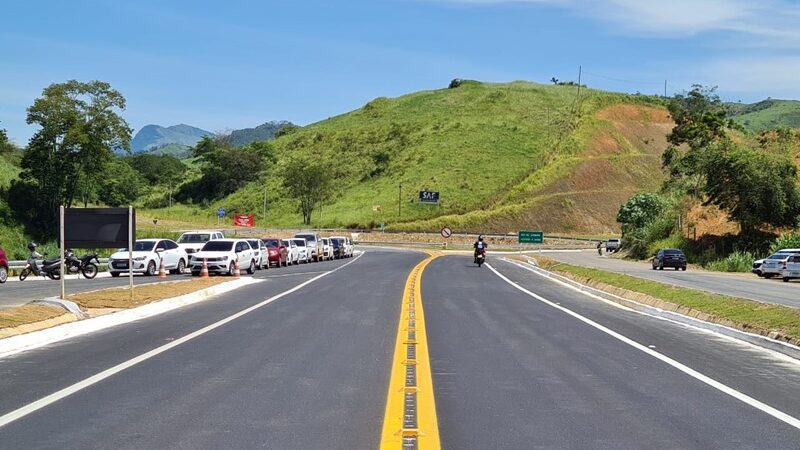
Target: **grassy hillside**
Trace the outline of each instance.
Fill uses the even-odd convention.
[[[749,131],[759,132],[770,129],[783,128],[800,128],[800,101],[792,100],[777,100],[769,99],[753,104],[737,104],[733,103],[726,105],[731,117]]]
[[[662,180],[659,156],[665,145],[664,136],[671,126],[665,111],[654,99],[584,89],[579,114],[574,113],[576,88],[519,82],[500,84],[466,82],[458,88],[419,92],[393,99],[378,98],[356,111],[313,124],[274,141],[279,160],[301,152],[337,161],[338,190],[334,199],[313,216],[315,226],[368,226],[383,222],[397,230],[436,229],[444,224],[465,231],[515,231],[522,227],[585,233],[614,232],[617,228],[615,217],[619,205],[636,191],[655,188]],[[268,193],[268,224],[280,226],[297,226],[300,221],[294,201],[286,197],[280,185],[280,178],[274,175],[262,183],[253,184],[223,200],[204,208],[204,215],[223,205],[230,211],[251,212],[261,216],[265,189]],[[439,190],[442,201],[438,207],[418,203],[418,190]]]

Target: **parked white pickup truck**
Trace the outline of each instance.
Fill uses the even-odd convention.
[[[800,255],[793,255],[788,258],[785,262],[782,271],[782,281],[787,282],[791,279],[800,278]]]

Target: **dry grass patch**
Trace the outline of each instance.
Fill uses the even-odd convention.
[[[115,288],[71,295],[69,299],[84,308],[132,308],[150,303],[191,293],[232,280],[231,278],[218,277],[200,278],[184,281],[148,284],[136,286],[134,290],[135,298],[131,301],[128,288]]]
[[[22,306],[0,310],[0,328],[11,328],[23,325],[42,321],[54,318],[62,315],[66,313],[63,308],[43,305],[25,305]]]

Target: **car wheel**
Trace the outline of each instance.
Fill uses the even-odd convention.
[[[175,274],[177,274],[179,275],[184,273],[186,266],[186,264],[184,260],[182,259],[180,259],[177,267],[175,270]]]
[[[787,277],[783,277],[782,280],[784,282],[789,282],[789,278]]]
[[[246,272],[250,275],[252,275],[255,273],[256,269],[256,264],[254,260],[251,260],[250,264]]]
[[[156,270],[155,263],[154,261],[150,261],[148,264],[145,274],[147,276],[153,276]]]
[[[664,268],[663,264],[659,264],[658,269],[659,270],[663,270]]]
[[[681,269],[682,271],[686,271],[686,267],[682,267]]]
[[[7,281],[8,277],[8,269],[5,267],[0,267],[0,284],[4,283]]]
[[[235,266],[233,262],[232,262],[229,264],[228,273],[229,276],[234,276],[235,274]]]
[[[120,272],[110,272],[111,276],[115,278],[116,278],[120,276]]]

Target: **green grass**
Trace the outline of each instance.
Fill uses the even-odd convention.
[[[691,289],[672,286],[657,282],[615,273],[563,264],[542,258],[539,262],[545,269],[575,276],[647,295],[677,305],[733,321],[743,327],[754,327],[761,330],[776,331],[795,339],[800,339],[800,311],[782,306],[766,304],[727,296],[713,294]]]
[[[609,125],[595,120],[594,114],[604,107],[621,103],[659,106],[655,100],[588,89],[584,91],[579,116],[573,113],[576,89],[568,86],[554,86],[523,82],[500,84],[468,82],[457,88],[418,92],[393,99],[377,98],[358,110],[310,125],[273,141],[279,162],[299,153],[337,162],[337,190],[332,200],[314,213],[311,225],[325,227],[353,226],[366,227],[387,223],[389,230],[431,230],[446,221],[464,232],[479,229],[489,220],[499,216],[510,224],[498,224],[496,232],[517,230],[513,219],[545,200],[554,198],[552,192],[538,198],[535,193],[565,178],[586,160],[581,156],[595,132]],[[223,206],[231,213],[254,213],[261,222],[265,188],[268,196],[267,223],[271,226],[299,226],[302,220],[295,203],[283,190],[279,173],[273,173],[264,180],[252,184],[224,199],[201,207],[204,213]],[[439,206],[424,205],[417,202],[418,192],[423,189],[440,191],[442,201]],[[629,191],[647,188],[659,177],[636,177]],[[622,172],[631,172],[642,165],[637,162],[620,160],[615,162]],[[574,200],[556,197],[553,201],[569,203]],[[612,217],[606,227],[616,227]],[[381,213],[372,210],[380,204]]]
[[[792,100],[775,100],[769,99],[758,103],[746,105],[734,104],[728,104],[729,113],[734,119],[746,129],[750,131],[758,132],[770,129],[783,128],[800,128],[800,101]]]

